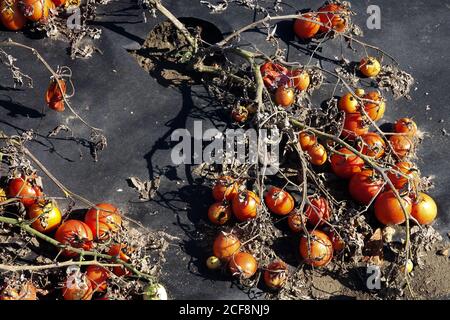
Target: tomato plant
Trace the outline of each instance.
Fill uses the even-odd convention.
[[[364,162],[362,159],[346,148],[345,147],[338,150],[337,149],[338,153],[333,153],[330,158],[331,166],[334,173],[339,177],[345,179],[349,179],[355,174],[361,171],[364,166]]]
[[[248,120],[249,113],[248,109],[242,106],[239,106],[235,108],[234,107],[231,113],[231,116],[234,121],[238,123],[242,123]]]
[[[126,244],[120,243],[118,243],[111,246],[108,252],[108,255],[112,256],[125,262],[129,263],[131,259],[128,254],[132,251]],[[113,267],[113,273],[118,276],[120,277],[125,276],[131,274],[130,270],[123,266],[115,266],[117,267]]]
[[[245,279],[252,277],[256,273],[258,266],[258,264],[254,256],[249,253],[245,252],[238,252],[232,256],[230,260],[228,265],[230,273],[234,276],[238,276]]]
[[[235,216],[239,221],[244,221],[255,218],[260,204],[260,200],[258,196],[253,192],[249,190],[244,190],[239,193],[232,201],[232,209]]]
[[[324,224],[324,221],[328,221],[330,218],[330,209],[328,201],[323,197],[309,197],[310,204],[306,205],[305,215],[309,224],[312,226],[319,226]]]
[[[212,190],[212,194],[214,199],[217,201],[222,201],[226,200],[231,201],[237,194],[239,189],[239,185],[238,184],[232,177],[228,176],[223,176],[218,179],[217,180]]]
[[[291,72],[291,78],[292,76],[294,86],[300,91],[302,91],[307,90],[310,84],[310,77],[307,71],[303,70],[300,70],[296,69]]]
[[[95,238],[102,241],[109,239],[111,234],[115,233],[120,230],[122,222],[121,213],[116,207],[111,204],[107,203],[99,203],[92,208],[88,210],[85,216],[84,221],[90,228]]]
[[[355,174],[351,179],[349,185],[349,192],[353,199],[358,202],[362,204],[368,205],[377,195],[384,186],[384,180],[377,176],[372,169],[367,169]]]
[[[328,236],[324,232],[317,230],[313,230],[309,235],[309,240],[307,235],[302,235],[299,248],[300,254],[306,263],[312,266],[317,267],[321,267],[327,265],[331,260],[333,256],[333,247],[331,242]]]
[[[271,187],[264,197],[267,206],[271,212],[280,215],[286,215],[290,213],[294,208],[295,202],[292,196],[287,192],[279,188],[275,187]]]
[[[341,136],[345,139],[353,140],[357,137],[355,136],[360,136],[368,132],[369,128],[365,121],[360,113],[346,113],[345,116],[344,125],[344,129]]]
[[[324,25],[321,25],[319,31],[322,32],[327,32],[331,30],[338,31],[336,32],[341,32],[345,31],[347,24],[345,17],[345,9],[338,4],[334,3],[330,3],[318,9],[319,13],[318,15],[320,22]]]
[[[51,5],[51,0],[19,0],[19,6],[21,11],[26,18],[31,21],[36,22],[40,21],[41,19],[46,20],[49,14],[49,9]]]
[[[385,225],[396,224],[400,224],[405,222],[406,218],[402,208],[402,204],[405,209],[408,216],[411,212],[412,207],[411,203],[411,199],[407,196],[401,197],[401,203],[397,198],[392,190],[381,193],[376,199],[374,208],[376,217],[381,223]]]
[[[207,268],[211,270],[215,270],[221,267],[221,262],[219,258],[215,256],[210,256],[207,260],[206,262]]]
[[[41,202],[37,202],[28,207],[27,210],[28,218],[35,221],[30,225],[39,232],[48,233],[56,229],[60,225],[62,217],[61,213],[59,209],[54,201],[45,201]]]
[[[291,230],[292,231],[296,233],[302,232],[303,230],[303,225],[306,225],[307,221],[306,217],[302,214],[298,212],[294,212],[288,216],[288,225]]]
[[[87,251],[91,250],[93,246],[93,235],[91,230],[89,226],[82,221],[74,220],[67,220],[58,228],[55,234],[55,239],[59,242],[70,246],[74,248],[81,249]],[[62,252],[62,254],[68,257],[75,257],[79,254],[68,249]]]
[[[215,224],[216,225],[222,225],[228,222],[230,219],[232,215],[232,211],[229,205],[223,202],[216,202],[209,207],[208,212],[208,217],[211,223]]]
[[[216,238],[213,245],[213,251],[214,255],[221,260],[229,260],[235,253],[239,251],[241,244],[238,238],[232,234],[228,234],[223,232],[221,232]]]

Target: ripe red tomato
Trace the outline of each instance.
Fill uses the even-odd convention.
[[[434,221],[437,215],[437,206],[433,198],[428,195],[424,193],[420,192],[416,200],[415,198],[412,205],[411,215],[422,225],[430,224]]]
[[[91,282],[87,278],[85,274],[78,276],[66,279],[65,283],[62,290],[63,300],[92,300],[93,290]]]
[[[370,157],[377,159],[381,158],[384,154],[386,145],[384,140],[378,134],[373,132],[369,132],[361,136],[361,140],[358,141],[358,151]]]
[[[381,70],[381,64],[376,58],[368,56],[370,57],[366,57],[362,58],[359,65],[359,69],[362,74],[367,77],[372,77],[370,78],[377,76]]]
[[[358,100],[350,93],[347,93],[339,99],[338,105],[339,109],[347,113],[354,113],[358,112],[359,106]]]
[[[334,173],[339,177],[344,179],[348,179],[352,177],[356,173],[360,172],[364,166],[364,162],[362,159],[346,148],[345,147],[338,150],[338,152],[342,154],[333,153],[330,158],[331,166]],[[340,155],[345,154],[346,156]]]
[[[345,242],[337,233],[333,231],[334,232],[330,232],[329,236],[330,240],[332,243],[333,249],[335,252],[339,252],[343,250],[345,247]]]
[[[9,181],[8,188],[8,197],[13,198],[19,198],[24,206],[28,207],[34,204],[42,194],[40,187],[32,184],[30,180],[26,181],[22,178],[14,178]]]
[[[389,139],[390,145],[391,143],[392,148],[395,152],[396,155],[401,159],[405,157],[409,154],[413,147],[413,144],[410,138],[406,136],[400,135],[392,135]]]
[[[306,225],[307,221],[307,218],[302,214],[298,212],[297,212],[290,214],[288,217],[288,225],[291,230],[296,233],[302,232],[303,230],[303,224]]]
[[[308,197],[310,204],[306,205],[305,215],[309,224],[312,226],[319,226],[324,224],[324,222],[330,220],[330,210],[328,202],[324,197]]]
[[[226,200],[230,201],[237,195],[239,187],[238,183],[232,178],[229,176],[223,176],[218,179],[217,180],[212,190],[212,194],[214,199],[217,201],[222,201]]]
[[[234,255],[231,258],[228,265],[230,273],[234,276],[238,276],[242,278],[247,279],[251,277],[257,272],[258,264],[254,256],[246,252],[239,252]]]
[[[104,241],[109,239],[111,234],[115,233],[120,230],[122,222],[120,211],[116,207],[111,204],[107,203],[100,203],[95,205],[95,207],[88,210],[85,216],[84,221],[90,228],[95,238],[99,240]]]
[[[394,125],[394,129],[396,133],[403,133],[408,135],[409,136],[413,136],[416,134],[417,130],[417,125],[412,119],[408,118],[401,118],[396,121]]]
[[[320,21],[320,19],[316,15],[309,13],[301,15],[304,19],[300,18],[295,20],[294,25],[294,32],[297,36],[298,37],[302,39],[307,39],[311,38],[315,36],[319,30],[320,26],[320,24],[313,21],[321,22]],[[304,20],[307,19],[309,20]]]
[[[341,137],[345,139],[354,140],[356,136],[360,136],[368,132],[369,128],[369,127],[365,122],[361,114],[359,113],[346,113],[345,115],[344,126]]]
[[[381,119],[383,116],[385,112],[386,106],[386,104],[383,98],[378,91],[372,91],[364,95],[364,99],[372,100],[376,102],[367,102],[364,104],[364,108],[367,114],[373,121],[377,121]]]
[[[326,162],[327,158],[327,153],[325,148],[322,144],[316,143],[314,146],[310,147],[307,151],[310,157],[310,162],[314,165],[318,166],[322,165]]]
[[[125,262],[129,262],[131,260],[129,256],[127,254],[132,251],[131,250],[126,244],[121,243],[119,244],[115,244],[111,246],[108,252],[108,255],[112,256]],[[115,266],[117,267],[113,267],[113,273],[119,277],[124,276],[131,274],[130,270],[123,266]]]
[[[396,189],[401,189],[410,181],[418,180],[419,178],[418,177],[417,170],[411,162],[407,162],[401,161],[396,164],[393,168],[394,169],[388,172],[388,176],[391,181]],[[406,177],[401,175],[394,172],[393,170],[397,171],[402,173],[407,176]]]
[[[105,268],[101,266],[95,265],[90,265],[86,270],[86,276],[89,281],[90,281],[93,291],[94,292],[104,292],[107,288],[107,282],[109,278],[109,271]]]
[[[260,200],[258,196],[254,192],[246,190],[239,193],[232,201],[232,206],[233,212],[236,218],[240,221],[244,221],[255,218],[257,214],[257,210],[260,204]]]
[[[300,146],[302,150],[306,151],[317,143],[317,139],[315,135],[314,134],[307,131],[303,131],[299,133],[299,140]]]
[[[267,206],[271,212],[280,215],[286,215],[290,213],[294,208],[295,202],[292,196],[287,192],[279,188],[275,187],[271,187],[266,194],[264,198]]]
[[[62,216],[60,211],[55,202],[51,201],[46,201],[42,202],[37,202],[30,206],[27,210],[28,218],[35,221],[31,225],[34,229],[40,232],[44,233],[48,233],[52,231],[58,227],[61,222]]]
[[[65,110],[64,101],[64,97],[66,93],[66,83],[64,79],[60,79],[57,81],[54,79],[52,79],[46,92],[45,99],[45,100],[49,107],[50,108],[56,111],[61,112]]]
[[[411,203],[411,199],[407,196],[403,196],[401,202],[396,198],[392,190],[381,193],[376,199],[374,208],[376,217],[381,223],[385,225],[396,224],[400,224],[405,222],[405,216],[400,203],[402,203],[405,209],[408,216],[411,212],[412,207]]]
[[[266,286],[272,289],[279,289],[283,287],[287,279],[288,275],[288,269],[286,263],[280,260],[276,260],[268,265],[264,272],[264,279]]]
[[[209,207],[208,212],[208,217],[211,223],[212,223],[216,225],[222,225],[229,221],[232,215],[232,211],[230,207],[230,205],[226,204],[223,202],[216,202]]]
[[[354,175],[351,179],[349,185],[349,190],[350,194],[354,200],[362,204],[368,205],[375,197],[379,192],[385,183],[382,179],[375,175],[373,170],[366,169]]]
[[[34,22],[38,22],[42,19],[47,19],[49,14],[50,0],[19,0],[19,6],[24,16],[29,20]]]
[[[283,86],[279,86],[276,91],[275,94],[275,103],[284,107],[288,107],[294,103],[295,99],[295,94],[294,89],[289,87],[289,88]]]
[[[58,228],[55,234],[55,239],[59,242],[70,246],[76,248],[88,251],[93,247],[93,235],[91,230],[89,226],[82,221],[74,220],[67,220]],[[79,254],[68,249],[62,252],[62,254],[68,257],[75,257]]]
[[[310,237],[309,242],[307,235],[303,235],[300,241],[300,254],[303,258],[307,264],[316,267],[321,267],[327,265],[331,260],[333,256],[333,247],[331,242],[328,236],[324,232],[317,230],[315,230],[310,233]]]
[[[0,3],[0,20],[5,27],[10,30],[15,31],[22,29],[26,25],[27,20],[24,16],[20,10],[19,5],[19,0],[2,0]]]
[[[331,3],[322,7],[318,9],[319,14],[318,14],[320,21],[323,25],[321,25],[319,31],[322,32],[327,32],[331,30],[331,29],[336,31],[341,32],[345,31],[347,24],[345,17],[346,14],[343,8],[339,5],[335,3]]]
[[[292,71],[291,75],[292,77],[294,86],[300,91],[304,91],[305,89],[306,91],[309,86],[310,82],[310,77],[308,73],[304,70],[300,70],[296,69],[297,70]]]
[[[229,260],[233,255],[239,251],[241,244],[239,240],[235,235],[222,232],[216,237],[213,246],[213,252],[216,257],[222,260]]]

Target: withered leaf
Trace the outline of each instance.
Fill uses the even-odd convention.
[[[159,176],[154,179],[150,181],[146,180],[147,181],[142,181],[140,178],[136,177],[130,177],[127,181],[129,182],[130,186],[134,188],[139,194],[139,199],[144,201],[148,201],[154,198],[158,189],[159,189],[160,183],[160,178]]]
[[[369,239],[365,244],[363,253],[364,255],[363,261],[372,264],[377,265],[381,265],[383,262],[383,239],[381,227],[375,230],[375,231]]]
[[[64,125],[58,125],[58,126],[48,133],[47,137],[53,137],[59,134],[61,131],[72,132],[72,131],[68,126]]]

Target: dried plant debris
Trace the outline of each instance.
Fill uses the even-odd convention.
[[[397,67],[392,65],[388,65],[384,64],[380,72],[376,78],[379,88],[391,90],[395,99],[403,97],[411,99],[410,95],[409,95],[411,88],[414,83],[414,78],[408,73],[402,70]]]
[[[140,178],[136,177],[130,177],[128,180],[132,188],[133,187],[137,191],[139,195],[139,199],[144,201],[148,201],[154,198],[159,188],[161,179],[159,176],[154,179],[150,181],[142,181]]]
[[[9,54],[7,52],[0,48],[0,64],[3,64],[10,72],[14,82],[14,88],[18,87],[22,87],[25,83],[29,88],[33,88],[33,82],[32,78],[28,75],[22,72],[20,68],[15,65],[15,63],[17,60],[16,58]]]

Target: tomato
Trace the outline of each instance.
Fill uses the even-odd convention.
[[[343,250],[345,247],[345,241],[334,231],[329,234],[330,241],[332,242],[333,249],[335,252],[339,252]]]
[[[356,96],[362,98],[365,94],[365,90],[362,88],[357,88],[356,90],[355,88],[355,92],[354,90]]]
[[[374,208],[376,217],[381,223],[385,225],[396,224],[400,224],[405,222],[405,216],[402,209],[401,204],[403,204],[407,214],[410,215],[412,209],[411,200],[408,196],[401,197],[402,201],[400,202],[395,196],[392,190],[381,193],[376,199]]]
[[[371,78],[377,76],[381,70],[381,65],[379,61],[375,58],[370,56],[368,57],[362,58],[359,65],[359,69],[362,74],[367,77]]]
[[[221,232],[216,238],[213,245],[213,251],[214,255],[221,260],[229,260],[235,253],[239,251],[241,244],[238,238],[232,234]]]
[[[309,13],[301,15],[304,18],[299,18],[295,20],[293,28],[294,28],[294,32],[296,36],[302,39],[309,39],[315,36],[319,30],[320,26],[320,20],[316,15]],[[319,23],[314,22],[316,21],[319,22]],[[304,20],[307,19],[309,20]]]
[[[281,78],[286,78],[288,73],[288,69],[285,67],[279,64],[271,62],[272,61],[268,61],[265,63],[260,67],[260,71],[263,78],[263,81],[266,87],[271,89],[277,86],[280,79]]]
[[[87,279],[91,282],[92,288],[94,292],[104,292],[107,288],[107,282],[109,278],[109,271],[105,268],[101,266],[95,265],[90,265],[86,270],[86,275]]]
[[[232,201],[232,206],[233,212],[236,217],[239,221],[244,221],[255,218],[257,214],[257,210],[260,204],[260,200],[258,196],[254,192],[246,190],[239,193]]]
[[[334,173],[339,177],[344,179],[348,179],[352,177],[356,173],[360,172],[364,166],[364,160],[357,156],[347,148],[343,147],[337,151],[341,154],[335,153],[332,154],[330,158],[331,166]],[[341,155],[342,154],[345,154],[345,156]]]
[[[332,29],[338,32],[342,32],[345,31],[347,24],[345,17],[345,13],[344,8],[337,4],[332,3],[319,8],[319,14],[318,14],[320,21],[323,25],[320,26],[319,31],[322,32],[327,32]]]
[[[407,272],[405,273],[411,273],[414,267],[414,265],[412,261],[413,260],[408,259],[406,262],[406,265],[403,265],[400,269],[401,272],[403,273]]]
[[[408,135],[409,136],[413,136],[416,134],[417,130],[417,125],[412,119],[406,118],[401,118],[396,121],[394,125],[394,129],[396,133],[403,133]]]
[[[29,20],[34,22],[38,22],[39,20],[44,19],[44,20],[48,18],[50,4],[51,0],[19,0],[19,6],[24,16]]]
[[[221,262],[219,258],[215,256],[210,256],[207,260],[206,262],[207,268],[211,270],[215,270],[221,267]]]
[[[64,97],[66,93],[66,85],[65,80],[61,79],[60,78],[57,82],[55,79],[52,79],[46,92],[45,100],[49,107],[54,110],[60,112],[64,111],[65,110],[64,103]]]
[[[368,205],[375,197],[384,186],[384,181],[380,178],[374,175],[374,170],[366,169],[354,175],[351,179],[349,185],[349,192],[353,199],[358,202],[362,204]]]
[[[308,241],[307,235],[303,235],[300,241],[300,254],[307,264],[315,267],[319,267],[327,265],[331,261],[333,254],[333,247],[331,242],[328,236],[324,232],[317,230],[315,230],[310,233],[310,240]]]
[[[295,203],[293,197],[287,192],[279,188],[275,187],[271,187],[264,197],[267,206],[271,212],[280,215],[286,215],[290,213],[294,208]]]
[[[295,99],[295,94],[294,89],[289,87],[289,88],[283,86],[279,86],[276,91],[275,94],[275,103],[284,107],[288,107],[294,103]]]
[[[328,202],[324,197],[309,197],[310,204],[306,205],[305,215],[309,224],[313,226],[319,226],[324,224],[324,222],[329,220],[330,216],[330,210]]]
[[[229,205],[225,204],[222,202],[216,202],[209,207],[208,213],[208,217],[211,222],[216,225],[222,225],[229,221],[232,215],[232,211]]]
[[[239,252],[234,255],[231,258],[228,265],[230,273],[234,276],[238,276],[245,279],[252,277],[256,273],[258,266],[258,264],[254,256],[246,252]]]
[[[386,143],[378,134],[373,132],[368,132],[370,133],[363,134],[360,141],[358,141],[358,150],[365,155],[378,159],[384,155],[385,151]]]
[[[239,187],[238,183],[233,179],[229,176],[223,176],[218,179],[217,180],[212,190],[212,194],[214,199],[217,201],[222,201],[226,200],[230,201],[237,195]]]
[[[292,71],[291,75],[293,79],[293,83],[295,87],[296,88],[300,91],[304,91],[305,89],[306,91],[309,86],[310,82],[310,77],[308,73],[308,72],[300,70],[296,70]]]
[[[354,113],[358,112],[359,106],[358,100],[350,93],[347,93],[339,99],[338,105],[339,109],[347,113]]]
[[[66,1],[67,0],[51,0],[54,4],[54,5],[58,7],[61,6],[65,5]]]
[[[161,284],[157,283],[153,284],[151,284],[147,285],[144,289],[143,300],[168,300],[168,295],[166,289]]]
[[[78,276],[67,278],[63,287],[62,291],[63,299],[66,300],[92,300],[93,291],[92,284],[88,279],[86,275],[83,274]]]
[[[0,301],[13,300],[37,300],[37,289],[31,281],[28,281],[18,286],[14,286],[6,285],[6,287],[2,288],[0,292]]]
[[[302,232],[303,230],[303,223],[305,226],[307,221],[307,220],[305,216],[303,214],[296,212],[294,213],[289,215],[288,218],[288,225],[291,230],[296,233]]]
[[[248,118],[249,113],[247,108],[243,107],[244,106],[240,106],[232,109],[231,116],[234,121],[238,123],[242,123],[246,121]]]
[[[413,201],[411,214],[421,225],[428,224],[434,221],[437,215],[437,206],[433,198],[428,195],[424,193],[420,192],[417,198]]]
[[[108,252],[108,255],[112,256],[125,262],[129,262],[131,260],[127,253],[131,252],[131,249],[124,244],[120,243],[121,244],[115,244],[111,246]],[[117,267],[113,267],[113,273],[119,277],[124,276],[131,274],[130,270],[123,266],[115,266]]]
[[[15,31],[22,29],[26,25],[27,20],[24,16],[20,10],[19,5],[19,0],[2,0],[0,3],[0,20],[5,27],[10,30]]]
[[[305,151],[309,149],[309,148],[313,146],[317,143],[317,139],[315,135],[312,133],[306,131],[302,131],[299,135],[299,140],[301,149]]]
[[[120,230],[122,222],[120,211],[116,207],[111,204],[107,203],[100,203],[95,205],[95,207],[88,210],[85,216],[84,221],[90,228],[95,238],[102,241],[109,239],[111,234],[115,233]]]
[[[288,275],[288,269],[286,263],[280,260],[276,260],[268,265],[268,266],[264,272],[264,279],[266,286],[272,289],[279,289],[283,287],[287,279]]]
[[[369,127],[365,122],[361,114],[359,113],[346,113],[345,116],[344,124],[344,128],[342,133],[342,137],[348,139],[353,140],[357,136],[363,135],[364,134],[368,132],[369,128]]]
[[[32,204],[27,210],[28,218],[31,220],[35,220],[31,225],[34,229],[40,232],[44,233],[48,233],[56,229],[59,225],[61,223],[62,217],[61,213],[55,202],[51,201],[46,201]]]
[[[410,138],[406,136],[400,135],[393,135],[389,138],[389,142],[391,143],[392,148],[397,156],[401,159],[407,156],[410,152],[413,147],[413,144]]]
[[[61,243],[69,246],[87,251],[93,248],[93,235],[91,230],[89,226],[82,221],[74,220],[67,220],[58,228],[55,234],[55,239]],[[68,249],[62,252],[62,254],[68,257],[74,257],[78,256],[78,253],[73,252]]]
[[[396,189],[402,189],[408,182],[409,181],[414,180],[418,180],[418,177],[417,170],[411,162],[405,162],[401,161],[403,162],[398,162],[393,168],[393,169],[406,175],[406,177],[399,174],[398,174],[394,171],[393,170],[388,172],[388,176],[390,180]]]
[[[364,109],[371,120],[376,121],[380,120],[383,116],[385,112],[386,106],[385,102],[382,96],[376,91],[371,91],[366,94],[363,98],[366,99],[376,101],[374,102],[366,102],[364,105]]]
[[[8,197],[13,198],[19,198],[24,206],[28,207],[34,204],[42,194],[41,190],[38,186],[30,184],[30,180],[25,181],[23,178],[14,178],[9,181],[8,188]]]
[[[327,158],[327,153],[325,147],[321,144],[318,144],[318,143],[308,149],[307,151],[310,157],[310,161],[313,165],[317,165],[318,166],[322,165],[326,162]]]

